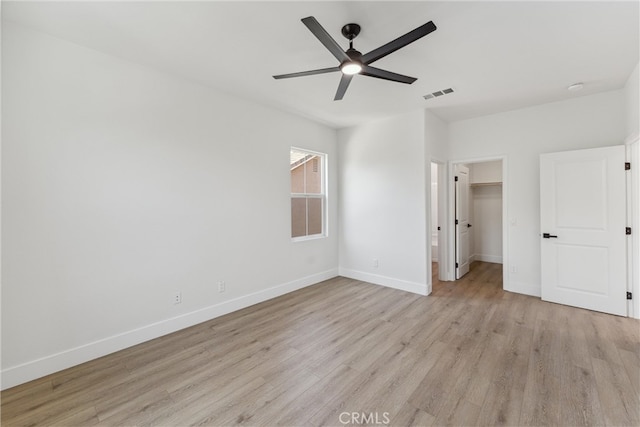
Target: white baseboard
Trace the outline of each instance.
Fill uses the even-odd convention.
[[[414,293],[425,296],[428,295],[429,291],[427,284],[417,283],[389,277],[350,269],[340,268],[339,271],[339,275],[345,277],[388,287]]]
[[[338,268],[318,273],[217,304],[138,328],[41,358],[1,370],[2,390],[36,379],[109,354],[215,318],[282,295],[329,279],[338,276]]]
[[[475,254],[470,257],[470,262],[475,261],[479,261],[493,263],[497,263],[502,264],[503,260],[502,256],[491,255],[481,254]]]

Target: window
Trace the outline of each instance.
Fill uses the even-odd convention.
[[[325,181],[326,155],[321,153],[313,152],[296,148],[292,148],[290,152],[291,196],[291,235],[293,240],[302,240],[312,237],[323,237],[326,233],[326,204]]]

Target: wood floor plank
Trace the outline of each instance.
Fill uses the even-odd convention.
[[[624,368],[620,365],[609,363],[601,359],[593,358],[592,362],[597,386],[598,396],[600,400],[604,418],[608,425],[623,426],[636,426],[640,425],[640,399],[633,388]]]
[[[496,425],[513,426],[519,423],[525,388],[530,354],[533,337],[533,330],[519,325],[516,323],[508,337],[509,342],[501,351],[496,353],[495,367],[492,374],[492,380],[486,393],[477,421],[479,425]]]
[[[496,354],[503,354],[508,343],[506,337],[494,333],[490,333],[482,337],[480,344],[476,347],[474,356],[470,356],[469,362],[466,368],[467,374],[462,374],[462,381],[456,382],[456,387],[460,387],[465,400],[479,407],[482,407],[491,383],[499,367],[496,364]]]
[[[129,396],[127,400],[118,400],[113,403],[100,403],[95,407],[98,418],[101,422],[109,420],[109,424],[113,425],[132,422],[134,418],[146,417],[156,409],[169,403],[171,399],[167,391],[159,388],[154,388],[144,393],[133,396]]]
[[[319,381],[319,378],[312,374],[307,369],[300,369],[295,372],[289,372],[285,379],[276,383],[272,381],[265,380],[269,384],[270,388],[266,393],[256,393],[255,399],[251,396],[241,396],[236,403],[236,405],[228,404],[224,411],[219,411],[213,419],[207,420],[216,425],[246,424],[255,425],[264,425],[269,413],[276,413],[287,407],[291,403],[295,401],[297,397]]]
[[[525,391],[519,424],[528,426],[551,425],[560,425],[560,402],[558,398],[561,388],[561,379],[563,364],[560,360],[562,344],[560,338],[552,326],[547,326],[547,320],[538,320],[535,326],[531,352],[530,354]]]
[[[355,384],[359,384],[365,380],[361,373],[347,366],[342,365],[301,394],[295,402],[291,402],[281,409],[281,413],[270,414],[270,417],[264,425],[292,426],[295,425],[309,425],[309,419],[318,412],[325,409],[330,400],[338,396],[346,396]]]
[[[192,394],[205,393],[216,388],[221,389],[231,387],[235,384],[243,384],[260,376],[262,372],[254,368],[258,367],[265,368],[288,362],[289,358],[299,353],[297,350],[284,346],[272,346],[262,344],[259,348],[255,348],[251,353],[237,353],[233,359],[216,359],[208,361],[198,370],[199,376],[189,376],[177,377],[175,382],[170,382],[165,385],[167,389],[176,400],[187,398]]]
[[[622,361],[625,368],[630,381],[636,393],[636,395],[640,396],[640,353],[637,353],[622,349],[618,349]]]
[[[87,407],[77,412],[75,412],[66,417],[56,420],[49,420],[48,423],[51,426],[58,426],[62,427],[73,426],[81,426],[86,427],[98,425],[100,421],[98,417],[94,407]]]
[[[471,352],[477,343],[478,337],[469,337],[459,336],[457,340],[451,342],[452,346],[448,348],[436,362],[427,374],[418,387],[408,400],[411,404],[436,417],[445,405],[456,382],[463,371],[467,362],[465,355]]]
[[[445,343],[437,342],[430,346],[429,357],[425,357],[420,353],[413,352],[409,360],[395,372],[393,376],[381,387],[381,391],[375,394],[364,406],[364,408],[371,408],[371,411],[379,412],[382,408],[393,417],[401,413],[403,407],[407,402],[410,396],[414,393],[433,366],[435,362],[446,348]]]
[[[318,375],[323,377],[341,365],[350,365],[361,359],[367,354],[375,352],[380,344],[380,341],[393,334],[394,330],[398,329],[397,325],[378,319],[373,320],[357,327],[341,341],[337,342],[335,346],[328,346],[322,351],[304,352],[307,359],[307,363],[312,371]]]
[[[347,389],[347,393],[334,396],[327,404],[310,419],[311,425],[338,425],[340,413],[345,412],[389,412],[386,408],[367,407],[367,404],[375,398],[383,388],[391,379],[396,377],[398,372],[408,365],[414,356],[408,347],[400,343],[390,348],[382,354],[365,374],[359,382],[353,384],[351,388]]]
[[[190,395],[188,401],[179,398],[175,398],[176,404],[171,406],[167,412],[162,413],[148,424],[141,424],[150,426],[161,425],[175,426],[180,425],[203,425],[207,423],[212,424],[211,421],[219,414],[224,413],[227,407],[232,405],[245,397],[254,397],[269,390],[269,385],[265,383],[264,379],[258,377],[249,382],[223,390],[218,391],[214,386],[207,392]]]
[[[461,422],[465,425],[474,424],[485,398],[486,392],[490,385],[495,365],[494,351],[500,352],[504,344],[505,338],[496,334],[491,333],[484,335],[474,335],[469,338],[473,340],[467,352],[462,370],[457,377],[457,381],[448,389],[448,397],[437,414],[436,419],[438,425],[457,425]]]
[[[434,268],[433,294],[425,297],[341,277],[317,284],[48,376],[0,393],[2,426],[166,426],[199,425],[304,426],[339,425],[342,412],[358,417],[365,426],[388,418],[391,425],[503,425],[507,426],[604,425],[640,425],[640,321],[544,302],[538,298],[502,291],[502,265],[474,262],[466,276],[456,282],[439,282]]]
[[[2,391],[1,397],[2,397],[3,410],[8,409],[12,409],[21,404],[21,402],[27,401],[27,402],[31,401],[39,396],[44,396],[45,400],[53,390],[52,379],[51,381],[52,376],[50,374],[49,376],[29,382],[29,387],[15,387]]]
[[[586,368],[573,365],[575,366],[566,366],[562,378],[562,391],[559,397],[560,401],[560,419],[568,425],[579,426],[599,426],[605,424],[597,390],[595,378],[591,369]]]
[[[406,402],[398,412],[396,416],[391,419],[390,426],[405,426],[412,427],[414,426],[427,427],[435,425],[435,417],[419,409],[414,407],[410,403]]]
[[[445,411],[441,411],[439,415],[436,419],[436,425],[467,426],[472,425],[476,425],[476,423],[480,409],[478,406],[463,399],[456,402],[451,412]]]

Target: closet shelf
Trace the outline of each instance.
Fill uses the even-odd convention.
[[[470,183],[471,188],[472,187],[487,186],[501,186],[502,184],[502,182],[484,182],[480,183]]]

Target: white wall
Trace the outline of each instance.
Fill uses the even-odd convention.
[[[468,165],[470,170],[470,184],[502,183],[502,162],[498,160],[496,161],[490,161],[474,163]]]
[[[472,237],[473,247],[471,248],[472,260],[481,261],[496,263],[502,263],[503,254],[502,249],[503,226],[502,219],[502,187],[499,185],[489,185],[485,186],[472,186],[470,193],[470,206],[473,213],[472,222]]]
[[[339,205],[339,218],[341,229],[339,252],[341,275],[423,294],[427,293],[427,247],[429,243],[426,212],[429,177],[424,145],[424,116],[422,111],[418,111],[338,131],[340,192]],[[374,267],[374,259],[378,259],[378,266]]]
[[[289,148],[293,145],[329,153],[330,197],[337,194],[336,132],[328,127],[247,102],[177,78],[5,22],[2,37],[3,116],[2,197],[2,375],[4,388],[337,275],[337,198],[330,198],[329,238],[293,244],[290,239]],[[398,161],[415,158],[414,135],[410,131],[398,152]],[[413,256],[422,256],[424,251],[403,236],[397,243]],[[406,177],[407,192],[421,192],[414,184],[420,172],[411,169]],[[424,202],[416,195],[415,203],[399,205],[398,209],[422,207],[414,216],[424,214]],[[380,215],[380,227],[395,228],[396,218]],[[173,291],[182,291],[183,304],[172,305]],[[425,273],[413,270],[407,279],[421,281]],[[226,294],[217,293],[217,281],[226,280]],[[379,253],[383,268],[387,269],[387,253]],[[389,171],[406,173],[393,162]],[[403,270],[405,263],[391,268]]]
[[[448,146],[449,136],[449,124],[433,114],[429,110],[424,110],[424,136],[426,153],[429,160],[437,160],[441,162],[446,162],[449,157],[449,150]]]
[[[626,126],[627,136],[636,135],[640,132],[640,109],[639,105],[640,101],[640,81],[639,66],[638,63],[627,81],[624,89],[626,100]]]
[[[506,199],[508,204],[505,221],[509,221],[508,248],[509,265],[516,268],[516,273],[510,273],[507,290],[540,296],[540,279],[539,154],[544,153],[622,144],[625,138],[625,97],[623,91],[612,91],[604,93],[472,119],[451,123],[449,131],[450,139],[449,159],[454,160],[506,156],[508,168],[505,179],[508,183]]]

